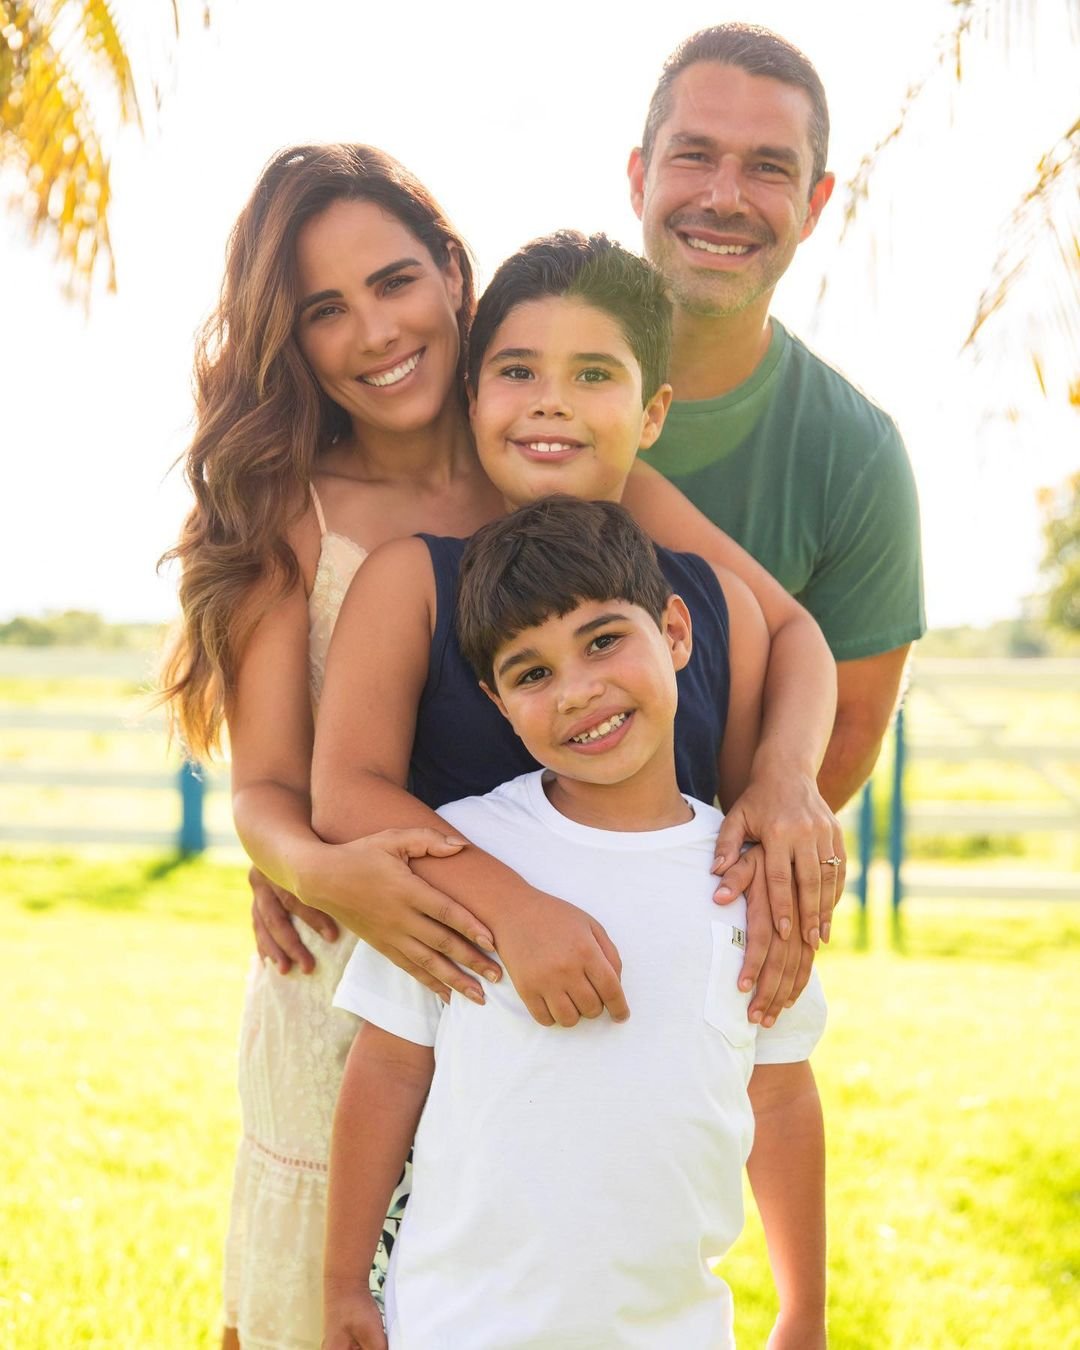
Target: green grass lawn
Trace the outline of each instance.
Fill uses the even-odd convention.
[[[232,1052],[249,942],[240,868],[202,861],[178,867],[147,860],[10,854],[0,860],[0,890],[6,948],[0,1002],[5,1039],[0,1197],[0,1346],[189,1349],[216,1343],[220,1251],[237,1123]],[[883,916],[873,915],[870,952],[854,951],[853,906],[848,906],[821,966],[831,1004],[830,1031],[816,1059],[830,1136],[830,1330],[834,1350],[1080,1347],[1080,1152],[1077,1148],[1080,910],[1062,906],[940,906],[911,902],[903,957],[889,949]],[[755,1219],[724,1269],[736,1292],[741,1347],[763,1346],[774,1303]]]

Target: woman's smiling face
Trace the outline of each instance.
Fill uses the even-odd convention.
[[[571,296],[551,296],[516,305],[496,329],[479,369],[471,416],[480,459],[489,477],[512,506],[521,506],[554,491],[590,500],[618,500],[639,447],[650,446],[659,434],[671,389],[666,386],[643,406],[641,369],[617,321],[604,311]]]
[[[460,346],[457,314],[462,302],[462,277],[455,257],[440,269],[424,246],[394,215],[368,200],[340,200],[304,224],[297,237],[296,254],[298,297],[296,332],[298,345],[324,392],[347,413],[357,427],[396,433],[414,433],[435,422],[455,388]]]

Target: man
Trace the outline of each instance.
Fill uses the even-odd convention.
[[[826,168],[828,113],[821,80],[807,59],[785,40],[761,28],[729,23],[695,34],[670,57],[651,100],[642,144],[629,158],[631,201],[642,223],[646,255],[667,275],[675,307],[671,380],[675,397],[662,438],[647,457],[712,520],[735,537],[815,615],[838,662],[839,696],[835,727],[819,777],[820,791],[835,810],[851,797],[873,768],[896,698],[909,646],[924,630],[917,498],[907,455],[892,420],[768,315],[774,289],[802,241],[812,233],[835,185]]]

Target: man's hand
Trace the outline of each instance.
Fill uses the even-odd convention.
[[[367,1290],[333,1293],[328,1290],[326,1294],[322,1350],[387,1350],[388,1343],[381,1316],[373,1297]]]
[[[451,857],[468,845],[461,837],[427,828],[386,829],[373,835],[324,848],[318,870],[303,877],[302,890],[357,935],[444,1000],[450,987],[477,1004],[485,1002],[482,987],[459,967],[466,967],[495,983],[503,971],[489,953],[495,951],[492,935],[468,909],[415,875],[409,863],[424,856]]]
[[[745,890],[747,905],[747,939],[745,956],[738,983],[744,993],[757,985],[748,1009],[749,1020],[767,1027],[773,1025],[783,1009],[794,1003],[809,981],[815,949],[803,941],[797,927],[784,940],[775,931],[764,874],[763,852],[760,846],[753,846],[740,859],[743,871],[750,874]],[[736,895],[730,894],[725,897],[717,897],[718,903],[730,903]]]
[[[829,941],[833,908],[843,890],[846,873],[846,856],[841,826],[810,777],[777,770],[756,775],[726,815],[717,841],[714,871],[722,880],[715,896],[722,903],[742,891],[746,893],[759,864],[739,854],[744,842],[759,841],[764,851],[764,871],[773,926],[781,940],[797,927],[804,941],[816,950],[820,940]]]
[[[625,1021],[630,1013],[620,982],[622,963],[616,948],[601,925],[578,907],[537,891],[534,904],[515,907],[511,921],[499,926],[499,951],[517,991],[534,1019],[542,1025],[574,1026],[581,1017],[596,1018],[606,1009],[615,1022]]]
[[[299,917],[329,942],[335,941],[339,935],[338,925],[329,915],[304,904],[289,892],[278,886],[262,874],[257,867],[252,866],[247,875],[252,892],[252,922],[258,954],[262,958],[272,960],[283,975],[289,973],[295,963],[304,974],[311,974],[315,968],[315,958],[302,941],[289,916]]]

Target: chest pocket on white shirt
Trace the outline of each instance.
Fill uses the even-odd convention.
[[[711,923],[712,937],[712,954],[704,1008],[704,1018],[707,1023],[721,1032],[735,1048],[744,1048],[755,1043],[756,1027],[746,1019],[751,992],[744,993],[738,989],[738,979],[745,954],[745,931],[727,923],[714,921]]]

